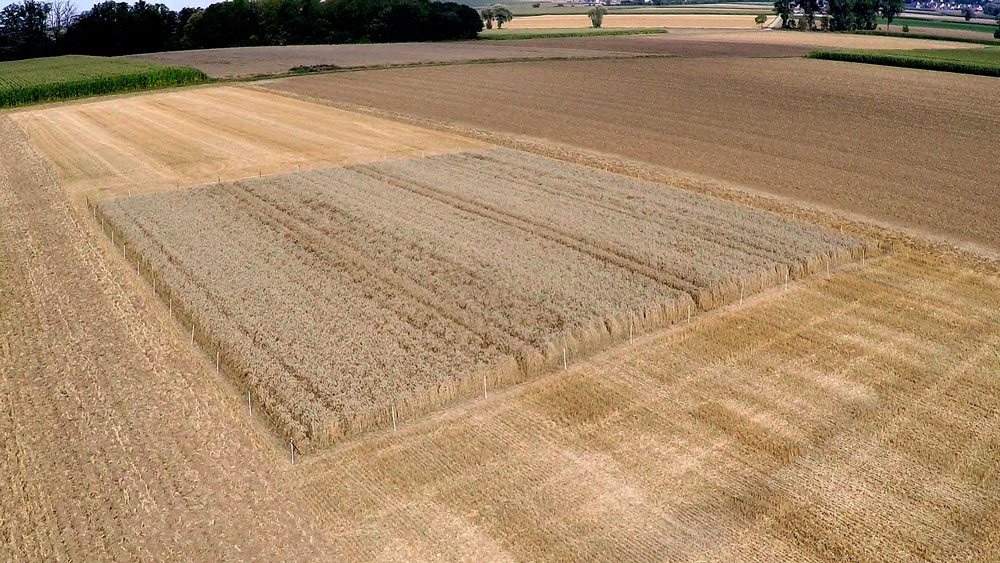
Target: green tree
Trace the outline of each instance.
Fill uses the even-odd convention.
[[[763,28],[767,20],[767,15],[763,14],[760,14],[755,17],[755,23],[762,28]]]
[[[881,0],[879,7],[880,14],[887,20],[887,31],[894,18],[902,12],[904,8],[904,0]]]
[[[26,0],[22,3],[7,5],[0,13],[0,59],[13,59],[43,56],[49,54],[52,44],[47,28],[47,23],[51,10],[51,4],[30,0]]]
[[[609,11],[602,5],[597,5],[588,10],[587,14],[590,19],[592,23],[593,28],[600,28],[602,24],[604,15]]]
[[[493,14],[491,8],[485,7],[480,10],[479,14],[484,23],[486,29],[493,29]]]
[[[820,5],[819,0],[798,0],[798,5],[803,11],[808,23],[807,28],[812,30],[815,26],[815,15],[820,9]]]
[[[833,31],[849,31],[855,29],[855,19],[852,0],[829,0],[828,5],[830,20],[830,29]]]
[[[966,21],[970,21],[974,14],[972,7],[967,5],[962,8],[963,17]]]
[[[791,0],[774,0],[773,7],[777,16],[782,18],[782,27],[786,29],[791,28],[791,19],[792,5]]]
[[[854,0],[852,6],[852,10],[854,17],[855,25],[855,29],[868,30],[874,30],[877,24],[878,5],[875,0]]]
[[[496,22],[497,28],[502,30],[502,25],[512,20],[514,16],[510,10],[505,5],[495,5],[490,8],[493,18]]]

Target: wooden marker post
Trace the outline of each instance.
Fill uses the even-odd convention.
[[[295,450],[293,441],[290,440],[290,444],[291,464],[294,465],[295,463]]]
[[[691,308],[690,303],[688,303],[687,308],[687,323],[690,323],[691,321]]]
[[[220,372],[220,352],[217,348],[216,368],[217,374],[221,373]]]
[[[391,407],[391,412],[393,429],[394,433],[397,430],[396,415],[394,406]]]
[[[742,281],[741,280],[740,291],[740,304],[742,307],[744,295],[744,285]]]

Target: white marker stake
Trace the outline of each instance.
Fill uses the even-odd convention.
[[[690,323],[691,321],[691,309],[690,302],[687,306],[687,323]]]
[[[253,417],[252,416],[252,407],[251,396],[251,392],[252,391],[248,390],[248,404],[249,416]]]
[[[487,379],[485,373],[483,376],[483,381],[484,399],[486,399],[488,395],[487,394]]]
[[[633,334],[634,318],[631,314],[630,317],[630,328],[629,337],[630,345],[632,345],[634,341],[633,338]]]
[[[788,288],[789,272],[786,268],[786,272],[784,284],[784,289],[786,292]]]
[[[565,346],[563,350],[564,370],[568,369],[567,356],[566,349]]]
[[[123,242],[123,259],[126,259],[127,261],[126,253],[127,245],[128,244]]]
[[[292,465],[296,464],[295,463],[295,453],[294,444],[291,440],[290,442],[291,462]]]
[[[863,267],[865,264],[865,249],[863,246],[862,251],[862,259],[861,261]]]
[[[743,303],[744,291],[744,286],[742,282],[741,281],[740,292],[740,305],[744,304]]]
[[[195,326],[195,325],[193,321],[192,320],[191,339],[191,343],[193,346],[194,342]]]
[[[217,359],[216,364],[217,374],[221,373],[220,372],[220,353],[218,349],[217,351]]]
[[[393,429],[394,433],[397,430],[396,417],[394,406],[391,407],[392,419]]]

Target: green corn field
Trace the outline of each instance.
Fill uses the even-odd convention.
[[[0,63],[0,107],[10,107],[48,101],[196,83],[207,80],[207,76],[199,70],[180,67],[173,67],[123,58],[114,58],[82,56],[57,57]]]

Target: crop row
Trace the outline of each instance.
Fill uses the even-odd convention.
[[[189,68],[173,67],[126,61],[109,62],[105,59],[92,57],[61,57],[55,59],[56,64],[44,59],[39,63],[20,61],[12,63],[0,63],[0,107],[10,107],[40,102],[195,83],[207,80],[206,75],[201,71]],[[63,65],[58,64],[61,59],[68,61]],[[97,58],[97,62],[89,61]]]
[[[693,307],[710,308],[851,256],[864,242],[702,196],[680,193],[620,176],[513,151],[493,150],[308,172],[102,202],[94,213],[131,262],[149,277],[156,291],[223,371],[250,390],[261,411],[303,451],[532,376],[639,334],[687,318]]]

